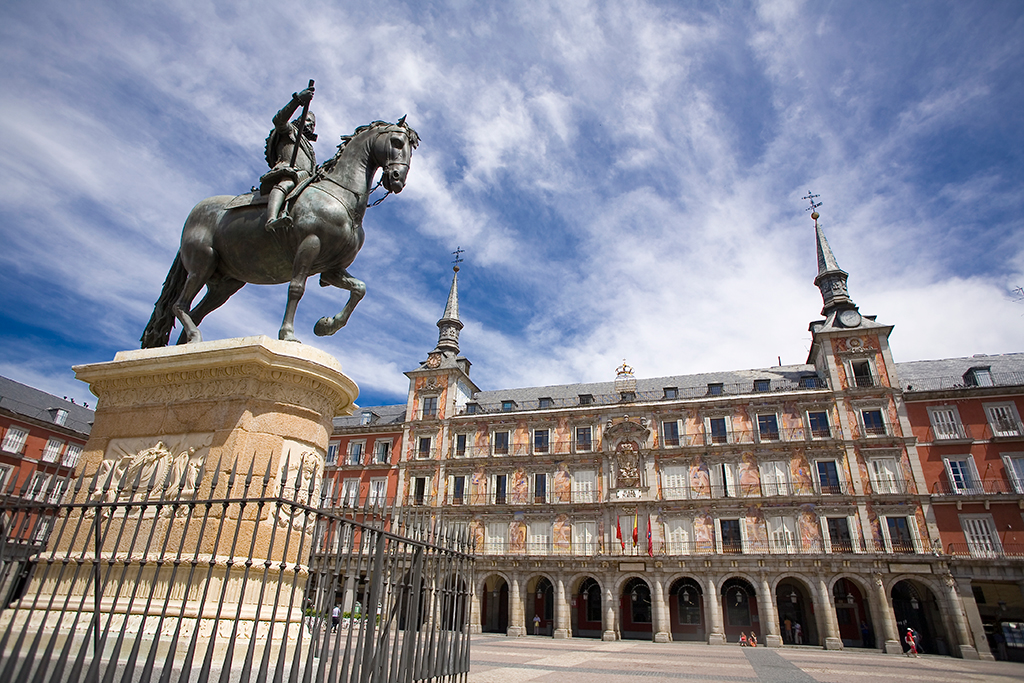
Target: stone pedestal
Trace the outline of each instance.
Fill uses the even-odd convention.
[[[220,633],[219,649],[253,637],[287,641],[298,633],[315,521],[314,514],[288,503],[317,507],[327,445],[334,415],[349,414],[359,390],[333,357],[314,348],[260,336],[118,353],[112,362],[75,366],[76,373],[98,398],[94,425],[78,466],[85,485],[77,490],[73,503],[108,502],[98,516],[95,507],[71,508],[50,539],[54,561],[37,571],[17,610],[37,628],[68,628],[49,624],[61,615],[51,612],[42,624],[40,610],[52,599],[90,613],[76,621],[82,631],[98,615],[109,624],[110,633],[167,634],[180,627],[184,635],[199,630],[201,641]],[[75,572],[62,571],[61,557],[78,558]],[[95,595],[101,573],[104,586],[100,596]],[[97,553],[101,558],[99,570],[92,563]]]

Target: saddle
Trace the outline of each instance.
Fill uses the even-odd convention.
[[[268,202],[269,194],[261,194],[259,188],[254,187],[250,192],[238,195],[229,201],[224,207],[225,210],[248,207],[265,206]],[[290,211],[295,198],[316,179],[316,175],[311,175],[298,184],[287,196],[284,203],[283,211]]]

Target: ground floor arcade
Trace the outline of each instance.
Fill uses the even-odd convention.
[[[479,567],[470,606],[470,627],[475,632],[498,632],[513,636],[533,634],[562,638],[639,639],[661,642],[688,640],[719,644],[738,641],[742,634],[752,634],[764,645],[802,644],[834,649],[854,647],[879,649],[892,654],[903,653],[907,628],[915,632],[919,648],[928,653],[988,659],[992,656],[969,576],[954,576],[942,561],[909,565],[870,560],[857,567],[849,561],[826,567],[822,561],[783,561],[770,568],[762,559],[746,567],[735,561],[715,558],[694,562],[631,561],[531,562],[484,561]]]

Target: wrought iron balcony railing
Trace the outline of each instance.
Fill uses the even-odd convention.
[[[957,484],[952,483],[947,480],[935,482],[932,488],[932,496],[954,496],[958,497],[971,496],[1010,495],[1018,495],[1024,491],[1017,491],[1012,483],[999,479],[972,480]]]
[[[947,547],[947,554],[956,557],[964,557],[994,559],[1006,558],[1015,559],[1024,559],[1024,544],[1001,544],[991,541],[980,541],[975,543],[950,543]]]

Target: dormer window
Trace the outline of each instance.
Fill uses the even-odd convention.
[[[503,400],[501,403],[501,410],[504,412],[509,412],[515,410],[516,406],[516,402],[512,400]]]
[[[625,391],[620,393],[620,400],[623,402],[631,402],[636,400],[636,392],[632,391]]]
[[[754,381],[754,392],[766,392],[770,391],[770,385],[771,381],[768,379],[758,379]]]
[[[665,387],[663,390],[665,399],[677,399],[679,396],[678,387]]]
[[[800,387],[812,389],[815,388],[820,388],[823,386],[817,375],[809,375],[800,378],[799,383]]]
[[[723,393],[724,387],[723,383],[708,383],[707,388],[707,395],[722,395]]]
[[[548,397],[543,397],[539,399],[539,403],[538,407],[541,409],[551,408],[553,404],[552,398]]]
[[[465,409],[466,414],[477,414],[479,411],[479,404],[474,402],[470,402],[466,404]]]
[[[369,425],[372,420],[373,416],[373,412],[368,410],[362,411],[360,419],[360,425],[363,426]]]
[[[975,367],[970,369],[963,375],[964,385],[972,387],[982,387],[993,386],[993,382],[990,367]]]
[[[594,403],[593,395],[589,394],[580,394],[578,397],[580,405],[589,405]]]
[[[66,425],[68,415],[68,411],[60,408],[57,408],[50,411],[52,415],[53,423],[62,426]]]

